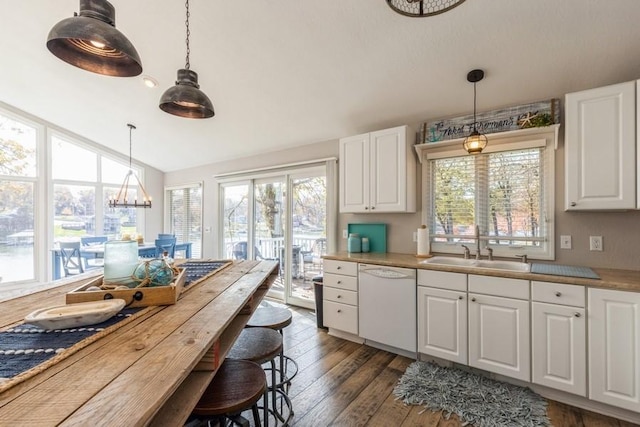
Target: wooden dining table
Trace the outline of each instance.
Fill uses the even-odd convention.
[[[274,261],[234,261],[230,266],[212,276],[191,285],[175,305],[153,307],[138,317],[34,375],[0,392],[0,425],[33,426],[141,426],[145,425],[182,426],[253,312],[277,276],[278,264]],[[0,330],[19,323],[29,313],[39,308],[65,304],[65,293],[97,277],[100,272],[90,272],[61,280],[59,286],[0,303]]]

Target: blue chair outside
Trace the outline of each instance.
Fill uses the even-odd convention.
[[[64,271],[65,277],[72,275],[83,273],[84,269],[80,249],[81,244],[78,240],[77,242],[59,242],[60,253],[62,261],[62,266]]]
[[[97,245],[102,245],[107,242],[108,239],[107,236],[84,236],[80,238],[81,247],[80,250],[81,256],[85,262],[85,268],[89,268],[104,267],[104,259],[96,253],[90,253],[83,251],[83,247]]]
[[[170,238],[168,239],[155,239],[155,245],[157,250],[156,255],[158,257],[162,256],[163,252],[168,252],[169,257],[175,258],[175,252],[176,238]]]
[[[96,244],[103,244],[108,240],[107,236],[82,236],[84,237],[80,237],[81,246],[88,246]]]
[[[176,238],[175,234],[165,234],[159,233],[157,239],[161,240],[162,239],[174,239]]]

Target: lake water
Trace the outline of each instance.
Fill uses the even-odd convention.
[[[33,246],[26,245],[24,246],[10,246],[0,245],[0,275],[2,283],[27,280],[33,280],[34,276],[34,265]]]

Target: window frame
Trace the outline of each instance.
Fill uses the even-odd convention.
[[[545,225],[541,228],[544,234],[541,247],[521,246],[488,245],[494,250],[495,257],[513,258],[522,255],[527,255],[529,259],[555,260],[555,151],[558,139],[559,125],[552,126],[491,134],[487,135],[489,139],[489,143],[483,154],[494,153],[539,147],[544,148],[542,159],[544,166],[542,178],[542,190],[540,222]],[[435,230],[435,219],[433,213],[435,196],[432,191],[431,160],[464,156],[471,156],[462,147],[463,138],[433,143],[419,144],[415,146],[422,164],[423,211],[422,218],[423,222],[429,229],[432,237]],[[436,253],[463,255],[464,249],[460,246],[466,242],[456,242],[448,243],[431,241],[431,251]],[[477,198],[476,192],[475,205],[482,205]],[[489,218],[483,218],[479,223],[484,224]],[[486,245],[483,241],[480,246],[484,249]],[[487,237],[485,233],[481,231],[481,236]],[[469,236],[471,240],[475,240],[473,236]],[[488,212],[483,213],[488,217]],[[480,196],[485,193],[481,191]]]

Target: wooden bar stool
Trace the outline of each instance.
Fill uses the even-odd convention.
[[[282,335],[285,327],[289,326],[292,322],[292,314],[290,310],[286,308],[268,306],[258,308],[247,323],[246,328],[262,327],[272,329],[277,331]],[[298,369],[297,363],[291,358],[284,354],[284,344],[283,349],[279,356],[279,365],[280,383],[277,385],[282,388],[285,393],[287,393],[291,384],[291,380],[297,375]]]
[[[279,385],[276,375],[277,370],[275,363],[275,359],[282,353],[283,343],[281,334],[275,330],[267,328],[256,328],[246,328],[242,330],[234,345],[230,350],[227,356],[229,359],[248,360],[261,365],[267,363],[271,366],[263,370],[271,372],[270,385],[268,382],[268,391],[271,395],[271,403],[270,408],[266,392],[263,410],[265,426],[268,426],[269,414],[273,414],[277,425],[279,420],[283,425],[287,425],[293,416],[291,401]],[[285,418],[282,409],[278,412],[276,404],[279,399],[283,401],[288,410],[288,414]]]
[[[191,414],[200,417],[207,417],[207,422],[212,420],[221,421],[222,425],[226,425],[226,419],[236,425],[249,427],[249,421],[240,415],[244,411],[251,408],[255,426],[261,427],[257,403],[267,390],[267,383],[265,374],[261,366],[256,363],[245,360],[235,360],[225,359],[194,409]]]

